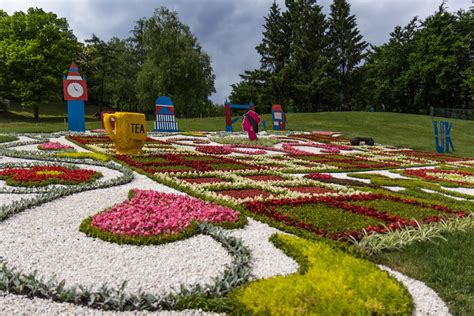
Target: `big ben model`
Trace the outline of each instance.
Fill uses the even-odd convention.
[[[85,132],[85,118],[84,101],[88,100],[86,80],[85,82],[78,71],[78,67],[73,63],[72,63],[69,70],[68,75],[64,78],[63,82],[64,100],[67,101],[68,107],[68,127],[69,131],[81,132]]]

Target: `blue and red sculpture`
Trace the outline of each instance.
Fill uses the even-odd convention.
[[[239,117],[232,119],[232,115],[231,110],[234,109],[250,110],[254,110],[255,108],[254,104],[251,102],[248,104],[243,104],[245,105],[239,104],[232,104],[226,100],[224,105],[225,109],[226,125],[226,131],[229,132],[233,132],[233,128],[232,125],[238,121]]]
[[[257,139],[258,127],[259,122],[260,123],[261,119],[259,115],[254,111],[253,110],[249,110],[245,115],[244,113],[244,118],[242,124],[242,130],[248,133],[248,136],[251,141],[255,141]]]
[[[286,115],[283,110],[281,105],[277,104],[273,104],[271,109],[272,113],[273,129],[275,130],[279,130],[283,131],[285,130],[286,122]]]
[[[178,126],[175,117],[174,104],[170,98],[166,96],[160,96],[156,101],[156,109],[155,114],[156,118],[155,125],[155,131],[164,132],[178,132]]]
[[[84,101],[88,101],[87,86],[86,81],[82,77],[79,72],[76,64],[72,63],[69,69],[68,75],[63,78],[63,86],[64,100],[67,101],[68,107],[68,127],[69,131],[81,132],[85,132],[85,116]]]

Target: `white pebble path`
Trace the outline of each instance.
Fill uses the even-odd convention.
[[[404,285],[412,296],[415,310],[413,312],[413,316],[444,316],[451,315],[448,310],[448,307],[434,291],[422,282],[408,277],[383,265],[378,265],[379,268],[387,272]]]
[[[77,229],[83,219],[127,199],[129,190],[134,188],[151,189],[167,192],[178,192],[161,185],[144,176],[135,174],[136,179],[131,183],[122,186],[83,192],[51,202],[21,213],[0,223],[0,255],[6,259],[10,267],[15,267],[26,273],[38,270],[39,275],[48,277],[55,274],[59,280],[66,279],[67,285],[80,284],[96,288],[104,283],[114,287],[119,287],[123,281],[128,280],[128,291],[135,291],[141,288],[148,292],[157,294],[170,291],[173,286],[183,284],[208,283],[214,277],[218,276],[232,259],[221,245],[209,236],[199,235],[189,239],[165,245],[141,247],[128,245],[119,245],[88,237]]]

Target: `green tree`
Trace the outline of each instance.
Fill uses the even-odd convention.
[[[334,0],[330,7],[330,11],[328,35],[330,40],[329,51],[334,68],[334,77],[339,82],[341,98],[342,103],[350,109],[352,103],[348,100],[350,95],[354,93],[355,76],[355,71],[365,57],[368,44],[365,42],[357,27],[356,17],[350,14],[350,4],[345,0]]]
[[[102,112],[104,106],[108,101],[110,97],[107,87],[107,82],[115,75],[113,70],[114,68],[112,57],[113,53],[107,43],[102,40],[94,34],[90,39],[86,39],[80,59],[80,64],[82,73],[87,78],[88,86],[89,101],[99,105],[99,112]]]
[[[404,27],[397,26],[390,34],[390,38],[388,42],[379,47],[373,47],[371,52],[368,57],[365,67],[368,73],[368,85],[372,87],[373,93],[373,102],[378,103],[383,103],[387,106],[387,110],[391,110],[399,112],[408,112],[410,108],[413,108],[414,97],[417,89],[417,81],[413,80],[409,74],[410,65],[409,60],[410,55],[414,53],[416,49],[415,44],[415,37],[419,30],[418,19],[414,18]]]
[[[290,60],[291,48],[289,39],[291,35],[291,28],[282,15],[279,7],[277,3],[273,2],[268,15],[265,19],[264,29],[262,42],[255,48],[260,55],[260,73],[253,76],[263,79],[262,84],[259,90],[266,89],[271,96],[270,103],[277,103],[284,104],[288,102],[290,97],[287,83],[289,81],[287,68]],[[258,98],[257,95],[253,96]]]
[[[163,7],[155,11],[152,17],[146,20],[138,22],[140,38],[136,39],[139,43],[138,47],[143,47],[145,57],[143,65],[138,73],[137,84],[137,92],[142,110],[151,111],[154,107],[154,100],[161,95],[167,95],[173,99],[177,115],[187,117],[200,115],[208,102],[208,98],[214,91],[214,76],[209,56],[205,53],[195,37],[187,26],[180,22],[177,13]]]
[[[62,100],[62,83],[63,75],[78,51],[79,45],[65,18],[58,18],[56,14],[36,8],[31,8],[26,12],[16,12],[10,17],[3,10],[0,14],[0,69],[2,70],[0,84],[2,96],[21,101],[21,105],[33,107],[35,119],[39,119],[39,106],[43,103]]]
[[[437,12],[423,21],[419,21],[415,18],[404,28],[398,26],[391,34],[389,42],[379,47],[375,47],[365,66],[368,73],[368,83],[373,89],[376,102],[383,102],[395,111],[415,113],[429,113],[430,107],[454,108],[472,109],[472,96],[473,66],[469,59],[469,47],[472,29],[472,12],[461,11],[455,14],[446,11],[443,3]]]

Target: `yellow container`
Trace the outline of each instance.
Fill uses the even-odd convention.
[[[145,114],[125,112],[116,112],[112,114],[106,113],[103,118],[105,130],[114,143],[116,150],[116,154],[139,154],[144,144],[147,136],[146,131],[146,123]]]

